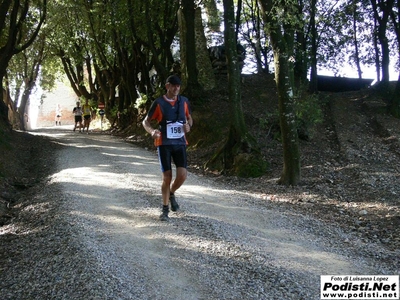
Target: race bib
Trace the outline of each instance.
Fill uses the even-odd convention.
[[[167,123],[167,138],[170,139],[178,139],[184,136],[183,124],[179,122],[170,122],[172,123]]]

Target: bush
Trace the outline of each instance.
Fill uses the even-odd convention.
[[[314,94],[299,98],[295,103],[295,110],[297,122],[297,128],[300,132],[304,132],[308,136],[311,131],[315,125],[323,121],[323,113],[321,107],[321,101],[318,95]]]
[[[312,135],[312,131],[315,125],[321,123],[323,120],[323,113],[321,107],[321,101],[318,95],[306,95],[308,96],[299,97],[295,102],[294,106],[296,117],[296,125],[300,139],[307,139]],[[279,121],[279,114],[277,110],[272,113],[268,113],[265,117],[260,119],[259,122],[260,127],[268,131],[268,135],[272,136],[274,140],[281,140],[280,126]]]
[[[234,166],[234,171],[237,176],[247,178],[254,178],[262,176],[266,173],[268,167],[268,163],[264,160],[258,156],[246,153],[241,153],[235,157]]]

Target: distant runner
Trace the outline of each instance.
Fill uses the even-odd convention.
[[[56,127],[57,125],[61,126],[61,124],[62,110],[60,104],[57,104],[56,108],[55,117],[55,123]]]
[[[82,115],[83,113],[81,105],[80,107],[80,103],[79,101],[75,103],[77,106],[73,108],[74,119],[75,125],[73,131],[75,131],[77,126],[78,124],[79,126],[79,132],[81,132],[82,124]]]
[[[87,133],[89,133],[89,127],[91,120],[92,110],[88,102],[88,99],[86,99],[85,104],[82,106],[84,123],[83,126],[83,132],[85,131],[85,127],[87,129]]]

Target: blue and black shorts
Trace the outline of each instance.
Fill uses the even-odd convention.
[[[162,146],[158,146],[158,155],[161,167],[162,172],[164,172],[168,171],[172,169],[172,161],[173,161],[176,167],[180,167],[187,168],[187,160],[186,145],[160,145]]]

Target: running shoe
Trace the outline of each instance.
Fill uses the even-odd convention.
[[[174,212],[179,210],[179,204],[177,202],[174,194],[170,194],[170,198],[171,210],[174,211]]]
[[[159,218],[162,221],[168,221],[169,219],[168,212],[169,214],[169,209],[167,208],[168,209],[163,208],[162,213]]]

